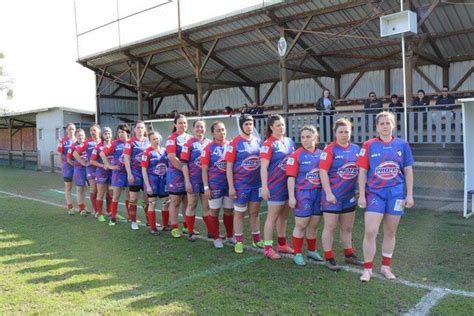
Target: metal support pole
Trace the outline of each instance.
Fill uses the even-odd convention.
[[[407,119],[408,115],[407,114],[407,103],[411,98],[412,97],[407,95],[406,77],[405,54],[405,47],[404,36],[403,32],[401,36],[402,42],[401,40],[402,52],[402,62],[403,72],[402,70],[403,77],[403,81],[404,101],[404,111],[403,116],[404,114],[404,126],[403,124],[404,132],[404,137],[407,142],[408,140],[408,136]],[[403,9],[403,1],[402,3],[402,11]]]
[[[50,172],[53,173],[55,172],[54,159],[55,161],[54,155],[54,151],[51,151],[50,154]]]
[[[141,67],[140,62],[137,61],[136,64],[136,74],[137,80],[136,84],[137,92],[137,108],[138,120],[143,120],[143,113],[142,98],[141,79]]]

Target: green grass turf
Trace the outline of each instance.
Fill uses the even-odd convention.
[[[235,255],[230,247],[217,251],[206,241],[190,243],[183,239],[174,241],[169,235],[151,236],[143,229],[133,233],[125,223],[111,228],[92,219],[66,216],[63,209],[19,198],[0,198],[0,304],[2,313],[46,313],[65,314],[117,313],[242,314],[397,314],[411,310],[427,291],[376,279],[367,284],[361,284],[356,274],[347,272],[331,273],[317,264],[298,269],[288,258],[275,263],[266,260],[259,254],[248,252],[243,255]],[[400,277],[416,282],[457,289],[472,290],[474,286],[474,272],[469,265],[473,244],[471,236],[473,232],[472,220],[465,220],[457,213],[440,214],[422,210],[411,210],[402,220],[398,236],[394,270]],[[51,193],[50,188],[62,190],[61,178],[57,175],[15,169],[1,168],[0,190],[26,195],[63,204],[63,196]],[[472,299],[448,296],[434,310],[437,314],[468,313],[472,310]],[[354,235],[355,245],[360,250],[363,230],[363,219],[360,213],[356,219]],[[339,252],[342,248],[336,242],[335,250]],[[290,219],[289,230],[294,222]]]
[[[442,298],[434,308],[430,311],[430,315],[474,315],[474,298],[455,296],[449,295]]]

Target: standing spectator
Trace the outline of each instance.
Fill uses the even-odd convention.
[[[364,104],[364,109],[366,114],[376,113],[380,111],[383,107],[382,101],[379,99],[377,99],[375,92],[370,92],[369,95],[369,99],[366,100]]]
[[[258,105],[255,101],[250,108],[249,110],[249,114],[254,115],[262,115],[264,111],[263,108],[264,107],[258,106]]]
[[[391,102],[389,105],[389,111],[397,113],[399,113],[403,112],[403,104],[401,103],[397,94],[393,94],[391,97]]]
[[[320,118],[320,127],[322,142],[327,143],[332,142],[333,138],[333,132],[332,128],[333,122],[333,111],[335,110],[334,103],[334,99],[332,98],[328,89],[323,89],[323,95],[317,100],[316,105],[316,109],[321,117]],[[324,137],[327,131],[330,137]],[[328,126],[330,128],[325,128]]]
[[[451,111],[455,102],[455,101],[454,97],[449,94],[449,87],[447,86],[443,86],[441,93],[443,93],[441,95],[437,97],[436,101],[436,105],[447,105],[444,107],[440,107],[439,110],[446,110]]]
[[[228,106],[226,106],[224,111],[223,114],[223,115],[227,115],[231,116],[235,115],[235,113],[232,107]]]
[[[413,101],[413,107],[417,107],[418,108],[414,108],[413,111],[425,111],[428,109],[425,107],[420,107],[423,106],[429,106],[430,102],[430,101],[429,97],[425,95],[425,91],[423,89],[419,89],[421,90],[418,90],[417,95]]]

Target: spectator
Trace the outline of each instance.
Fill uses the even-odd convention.
[[[257,115],[262,115],[263,113],[263,107],[259,106],[258,105],[255,101],[250,108],[249,110],[251,111],[248,113],[254,116]]]
[[[447,86],[443,86],[441,93],[443,93],[441,95],[437,97],[436,101],[436,105],[447,105],[438,109],[440,110],[449,110],[449,111],[453,109],[453,105],[455,104],[455,100],[454,97],[449,94],[449,87]]]
[[[178,114],[178,111],[177,110],[173,110],[172,112],[171,110],[170,117],[174,119]]]
[[[250,113],[250,109],[247,103],[243,104],[241,111],[241,114],[248,114]]]
[[[415,111],[421,111],[423,112],[427,110],[427,108],[425,107],[420,107],[423,106],[428,106],[430,105],[430,101],[429,97],[425,95],[425,91],[423,89],[419,89],[421,90],[418,90],[417,95],[413,101],[413,107],[417,107],[412,110]]]
[[[325,115],[332,114],[331,110],[332,111],[335,110],[333,98],[330,96],[330,92],[327,88],[323,90],[323,95],[317,100],[316,105],[316,110],[321,112],[323,114],[327,114]]]
[[[370,92],[369,95],[369,99],[366,100],[364,104],[364,109],[366,114],[375,113],[376,113],[382,110],[383,106],[382,102],[379,98],[378,100],[375,92]]]
[[[316,105],[316,109],[321,116],[319,121],[320,131],[320,142],[325,143],[329,143],[333,141],[333,128],[332,130],[333,122],[333,111],[335,110],[334,103],[334,99],[330,96],[330,92],[327,88],[323,90],[323,95],[317,100]],[[329,134],[327,136],[326,133],[328,130]],[[329,129],[325,128],[329,125]]]
[[[226,115],[233,116],[235,113],[232,107],[228,106],[226,106],[224,111],[223,114],[224,115]]]
[[[397,94],[393,94],[391,97],[391,102],[389,105],[389,111],[397,113],[399,113],[403,112],[403,104],[401,103]]]

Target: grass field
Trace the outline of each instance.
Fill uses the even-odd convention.
[[[410,210],[402,220],[399,231],[393,269],[401,280],[392,282],[375,278],[367,284],[361,284],[353,270],[333,273],[321,265],[312,264],[303,268],[297,267],[287,257],[275,263],[265,259],[261,253],[247,251],[242,255],[235,255],[230,247],[219,250],[214,249],[209,241],[201,240],[191,243],[184,239],[175,240],[165,233],[151,237],[144,228],[133,233],[125,222],[113,228],[98,222],[91,217],[67,216],[63,208],[52,204],[63,204],[63,196],[53,190],[63,191],[62,181],[59,175],[0,167],[0,314],[250,314],[401,314],[416,310],[433,292],[433,287],[458,291],[454,292],[443,291],[444,295],[430,310],[431,314],[450,314],[463,315],[474,314],[474,269],[471,264],[474,247],[474,222],[453,213],[435,213],[425,210]],[[356,248],[361,249],[363,229],[362,214],[358,214],[355,225],[354,242]],[[36,201],[7,194],[7,192],[40,200]],[[336,242],[335,249],[340,255],[341,247]]]

